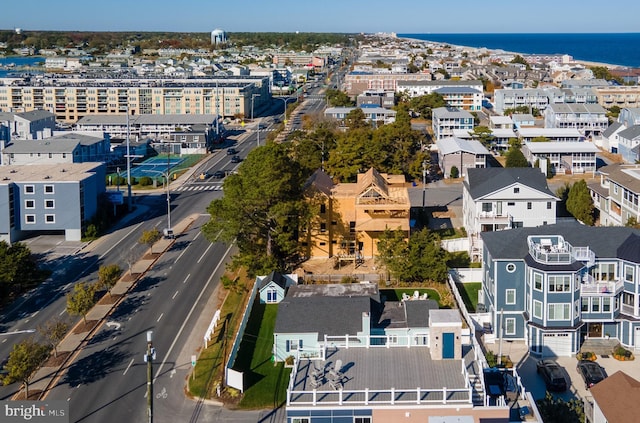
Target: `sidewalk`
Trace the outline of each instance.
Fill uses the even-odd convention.
[[[145,259],[144,256],[132,266],[132,273],[126,272],[111,290],[112,296],[119,297],[113,304],[96,304],[89,312],[86,317],[86,321],[97,321],[96,325],[92,329],[78,333],[74,332],[84,324],[83,319],[71,329],[67,335],[57,346],[58,355],[68,355],[64,362],[54,367],[42,367],[37,371],[29,385],[30,392],[40,392],[39,398],[44,398],[48,391],[70,366],[73,361],[78,355],[83,347],[100,328],[106,319],[126,297],[127,294],[154,264],[161,255],[174,243],[175,239],[168,239],[162,238],[153,245],[152,250],[156,256],[152,259]],[[174,228],[174,234],[180,234],[186,231],[199,216],[198,214],[192,214],[176,224]],[[22,389],[14,398],[22,394]]]

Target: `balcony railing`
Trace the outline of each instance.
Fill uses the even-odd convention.
[[[634,306],[625,304],[621,304],[621,308],[620,311],[625,314],[629,316],[635,316],[635,313]]]
[[[585,283],[581,284],[581,294],[586,295],[613,296],[619,293],[623,290],[624,285],[622,281],[602,281],[596,280],[590,275],[586,275],[586,277],[584,280]]]

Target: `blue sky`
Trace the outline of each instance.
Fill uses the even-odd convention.
[[[443,0],[179,0],[3,0],[0,10],[0,29],[22,28],[26,30],[133,31],[161,31],[208,32],[215,28],[222,28],[230,32],[248,31],[253,32],[273,31],[282,32],[377,32],[424,33],[609,32],[640,32],[640,2],[636,0],[621,0],[611,3],[600,0],[458,0],[451,2]]]

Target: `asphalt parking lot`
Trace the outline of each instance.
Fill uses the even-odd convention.
[[[542,377],[537,374],[536,363],[540,357],[527,354],[527,349],[523,342],[510,342],[504,341],[502,347],[502,353],[509,356],[514,363],[526,390],[530,392],[536,400],[545,397],[546,387]],[[572,357],[545,357],[545,359],[553,359],[564,368],[569,388],[565,393],[553,393],[566,401],[575,398],[583,399],[591,395],[585,387],[584,381],[576,369],[578,361],[573,355]],[[626,361],[618,361],[610,355],[607,359],[598,355],[596,362],[605,369],[606,375],[610,376],[618,371],[623,371],[637,380],[640,374],[640,360]],[[496,344],[486,344],[487,348],[497,353],[500,345]],[[639,355],[636,350],[633,355]]]

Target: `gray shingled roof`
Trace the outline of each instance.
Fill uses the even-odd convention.
[[[367,296],[339,297],[308,296],[310,297],[287,297],[278,304],[278,311],[274,333],[318,333],[318,340],[322,340],[325,334],[334,336],[347,334],[353,335],[362,330],[362,313],[371,311],[371,298]]]
[[[96,137],[78,134],[65,134],[60,136],[39,140],[15,140],[3,150],[7,153],[69,153],[73,152],[78,145],[90,145],[102,142],[105,137]]]
[[[517,183],[524,185],[541,192],[555,197],[548,187],[546,179],[539,169],[535,168],[469,168],[467,171],[467,180],[465,180],[465,184],[473,199],[477,199],[499,190]]]
[[[266,286],[271,282],[273,282],[279,286],[283,289],[285,289],[286,285],[286,280],[283,275],[278,272],[274,271],[267,276],[263,279],[259,288],[260,289],[264,288]]]
[[[623,126],[620,122],[614,122],[608,126],[606,130],[602,132],[603,137],[607,138],[614,134],[619,128]]]
[[[608,179],[625,188],[635,193],[640,193],[640,166],[625,165],[617,163],[601,167],[598,172],[608,176]],[[608,190],[606,190],[606,195],[608,195]]]
[[[531,235],[560,235],[574,247],[588,246],[598,258],[618,258],[619,248],[624,247],[619,251],[626,254],[627,248],[635,247],[639,251],[637,241],[640,230],[624,227],[594,227],[582,225],[576,222],[564,222],[559,224],[542,226],[533,228],[521,228],[502,231],[488,232],[481,233],[484,245],[489,251],[492,257],[496,259],[524,259],[528,252],[527,237]]]
[[[44,110],[32,110],[32,111],[16,113],[15,115],[26,120],[31,121],[35,121],[43,119],[54,118],[55,116],[54,114],[48,111]]]
[[[617,250],[617,257],[621,259],[627,260],[636,263],[640,263],[640,234],[632,234],[628,237],[627,237]]]
[[[618,133],[619,136],[628,140],[632,140],[638,137],[640,137],[640,125],[635,125],[623,130]]]

